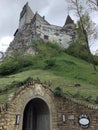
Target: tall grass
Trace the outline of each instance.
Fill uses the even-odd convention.
[[[3,89],[8,85],[12,84],[14,80],[14,82],[20,82],[24,80],[29,77],[36,78],[34,79],[38,78],[42,81],[51,84],[51,89],[54,90],[59,86],[59,87],[65,95],[67,95],[78,99],[87,101],[93,103],[97,103],[98,101],[98,95],[97,97],[98,91],[97,93],[98,87],[98,72],[94,72],[91,64],[88,63],[88,62],[75,57],[67,54],[59,48],[56,44],[57,43],[51,44],[53,43],[46,43],[33,41],[33,44],[36,45],[37,51],[38,49],[38,54],[36,55],[32,55],[28,56],[23,59],[22,60],[22,66],[21,63],[21,57],[18,57],[17,60],[14,58],[15,60],[15,62],[13,62],[14,60],[10,59],[12,61],[10,65],[8,64],[4,64],[3,62],[3,66],[5,65],[4,69],[1,64],[0,68],[2,71],[3,73],[3,69],[6,70],[6,71],[6,75],[3,75],[0,73],[1,74],[0,83],[0,89]],[[5,101],[10,93],[15,91],[14,86],[14,84],[9,90],[2,95],[1,93],[0,98],[0,102],[1,102]],[[15,66],[16,65],[17,69],[14,71],[10,73],[7,72],[9,70],[11,70],[12,66],[12,64],[14,68]],[[16,61],[18,63],[16,64],[15,63]],[[79,85],[79,86],[77,85],[78,83]],[[58,92],[57,89],[56,92]],[[5,63],[7,62],[6,60]]]

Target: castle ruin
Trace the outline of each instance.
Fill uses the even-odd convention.
[[[49,41],[53,42],[58,43],[59,46],[63,48],[67,48],[72,42],[75,36],[73,29],[74,23],[74,22],[69,15],[68,15],[64,25],[63,27],[58,26],[54,25],[52,25],[48,22],[45,20],[45,16],[42,17],[37,11],[35,14],[34,14],[30,8],[28,4],[28,3],[25,4],[23,8],[21,14],[20,12],[19,26],[14,35],[14,39],[10,44],[6,52],[6,55],[10,55],[11,53],[16,51],[19,50],[23,50],[21,49],[26,48],[24,52],[26,53],[24,54],[34,54],[36,53],[36,49],[32,43],[32,39],[39,40],[41,39],[47,42],[48,41]]]

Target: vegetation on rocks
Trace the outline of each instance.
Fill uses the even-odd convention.
[[[72,56],[73,54],[74,53],[67,54],[66,51],[60,49],[56,44],[57,43],[45,43],[41,41],[39,42],[33,41],[33,44],[36,45],[37,51],[38,49],[38,54],[36,55],[21,56],[17,55],[14,57],[10,59],[6,59],[0,66],[0,102],[4,102],[7,101],[9,94],[15,91],[18,87],[18,85],[22,85],[28,77],[30,77],[34,79],[39,78],[42,82],[46,82],[46,80],[49,87],[57,94],[64,95],[81,100],[82,100],[93,103],[97,103],[98,101],[98,91],[97,93],[98,87],[98,72],[93,70],[92,65],[87,62],[86,59],[84,60],[79,56],[80,52],[76,52],[79,48],[75,49],[75,52],[77,53],[76,57]],[[96,63],[98,62],[96,56]],[[69,52],[70,51],[72,50],[68,48]],[[59,88],[56,86],[60,86]],[[98,68],[96,65],[97,69],[98,69]]]

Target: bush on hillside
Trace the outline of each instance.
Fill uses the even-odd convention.
[[[96,55],[92,56],[94,57],[94,61],[95,65],[98,65],[98,56],[94,56]]]
[[[77,43],[75,44],[76,43],[72,44],[64,51],[67,53],[76,57],[83,59],[87,61],[88,59],[88,55],[87,50],[85,45],[82,45]]]
[[[80,44],[76,43],[72,44],[64,51],[67,53],[71,55],[82,59],[88,62],[88,53],[85,45]],[[98,56],[93,56],[95,65],[98,65]]]
[[[21,86],[31,82],[32,80],[33,82],[33,78],[31,77],[29,77],[27,78],[22,81],[13,81],[12,84],[9,85],[12,86],[17,87],[15,88],[21,87]]]
[[[95,100],[95,103],[98,104],[98,95]]]
[[[32,65],[33,65],[33,59],[32,55],[28,55],[24,57],[23,60],[23,66],[21,67],[26,67]],[[21,64],[21,63],[20,62],[20,64]]]
[[[56,96],[60,96],[63,97],[64,95],[64,93],[63,93],[61,88],[60,87],[56,87],[54,91],[54,93]]]
[[[4,60],[4,61],[0,66],[0,75],[3,76],[11,74],[16,72],[20,70],[24,67],[27,67],[32,65],[33,63],[32,56],[28,56],[30,55],[23,57],[18,57],[17,59],[13,58],[8,59]]]
[[[40,59],[44,57],[44,58],[48,57],[52,57],[56,55],[57,55],[62,52],[62,50],[58,45],[57,43],[53,42],[45,42],[41,40],[42,41],[37,41],[33,40],[32,43],[36,48],[38,51],[39,52],[38,55]]]
[[[18,62],[11,59],[7,59],[9,60],[5,60],[0,66],[0,75],[4,75],[2,76],[7,75],[8,75],[14,72],[19,69],[19,63]]]
[[[45,61],[46,65],[44,69],[50,69],[55,66],[55,59],[49,59]]]

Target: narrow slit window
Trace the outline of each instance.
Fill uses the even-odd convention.
[[[44,35],[44,39],[47,40],[49,39],[49,36],[48,35]]]

